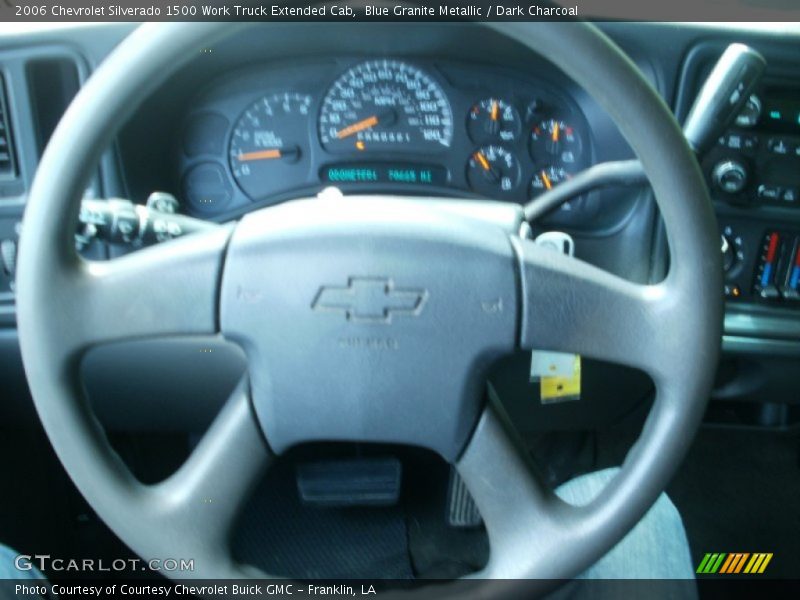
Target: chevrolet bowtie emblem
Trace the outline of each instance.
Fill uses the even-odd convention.
[[[427,291],[423,289],[405,289],[395,288],[393,280],[386,278],[351,277],[346,287],[322,286],[316,296],[312,304],[312,310],[343,312],[347,320],[389,323],[394,316],[415,316],[420,313],[427,298]]]

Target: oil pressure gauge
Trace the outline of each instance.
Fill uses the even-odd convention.
[[[546,166],[537,170],[532,179],[530,187],[530,197],[533,198],[543,193],[552,189],[572,176],[563,168],[555,166]]]
[[[563,182],[571,178],[572,174],[563,167],[558,166],[549,165],[537,169],[531,180],[529,188],[529,198],[533,199],[542,194],[551,190]],[[576,206],[580,206],[582,203],[581,197],[577,197],[562,203],[559,210],[566,212],[572,211]]]

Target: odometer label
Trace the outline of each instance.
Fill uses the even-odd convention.
[[[349,167],[331,167],[325,170],[325,175],[324,179],[329,182],[345,182],[349,183],[360,182],[374,182],[378,181],[378,173],[375,169],[359,167],[357,168]]]

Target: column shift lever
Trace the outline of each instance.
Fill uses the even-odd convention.
[[[739,43],[729,45],[719,59],[706,79],[691,108],[683,126],[684,133],[690,146],[698,155],[702,155],[731,124],[742,109],[762,77],[766,67],[766,61],[762,55],[748,46]]]

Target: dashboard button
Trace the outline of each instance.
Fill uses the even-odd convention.
[[[757,95],[753,94],[748,99],[735,121],[736,125],[740,127],[754,127],[758,122],[760,118],[762,110],[762,105],[761,101]],[[730,98],[731,105],[740,99],[738,88]]]
[[[760,296],[765,299],[776,299],[780,297],[779,291],[778,291],[777,287],[773,286],[768,286],[760,290]]]
[[[232,198],[233,192],[231,185],[223,167],[216,163],[207,162],[196,165],[184,178],[182,187],[184,197],[193,211],[203,213],[214,212],[225,208]]]
[[[776,201],[780,199],[783,192],[782,188],[778,186],[767,184],[762,184],[758,186],[757,191],[758,197],[763,200]]]
[[[750,134],[731,133],[721,136],[718,144],[730,150],[739,150],[750,151],[755,149],[758,143],[758,137]]]
[[[724,293],[727,298],[736,299],[741,297],[741,289],[739,285],[735,284],[724,284]]]
[[[779,155],[789,155],[795,151],[795,147],[790,141],[785,138],[770,138],[768,141],[768,148],[769,152]]]
[[[795,302],[800,301],[800,293],[796,290],[788,288],[784,288],[782,291],[783,298],[788,301]]]

